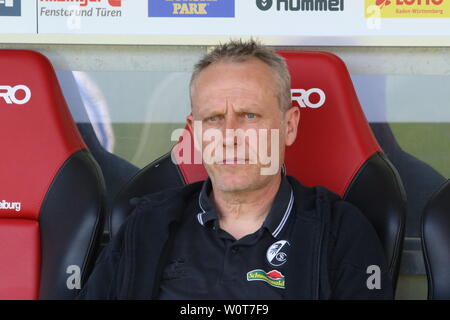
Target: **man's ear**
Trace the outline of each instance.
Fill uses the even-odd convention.
[[[294,106],[289,109],[285,112],[285,124],[286,128],[285,141],[286,146],[288,146],[292,145],[295,141],[297,136],[299,120],[300,120],[300,108]]]
[[[186,122],[188,127],[191,132],[193,132],[193,121],[194,121],[193,117],[192,112],[186,117]]]
[[[195,121],[191,111],[191,113],[186,117],[186,122],[189,130],[192,136],[194,143],[195,149],[201,151],[202,140],[201,136],[202,138],[201,125],[200,128],[200,133],[199,130],[194,130],[194,127]]]

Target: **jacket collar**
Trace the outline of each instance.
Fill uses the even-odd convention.
[[[279,235],[281,232],[292,211],[294,202],[294,197],[293,190],[285,174],[283,172],[280,185],[270,210],[262,226],[262,227],[267,229],[275,238],[279,239]],[[210,197],[212,190],[211,180],[207,178],[204,182],[198,197],[199,212],[196,217],[199,223],[204,227],[216,229],[218,228],[218,216],[217,209],[213,201]]]

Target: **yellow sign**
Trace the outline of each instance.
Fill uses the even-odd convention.
[[[450,0],[365,0],[365,18],[372,18],[377,17],[382,18],[450,18]]]

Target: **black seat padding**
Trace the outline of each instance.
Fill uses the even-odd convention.
[[[345,193],[343,199],[355,205],[360,209],[373,225],[378,235],[385,252],[394,288],[396,287],[401,261],[401,254],[403,247],[403,242],[406,211],[406,195],[400,178],[396,169],[388,159],[384,153],[376,153],[363,164]]]
[[[427,274],[428,282],[428,299],[450,299],[450,179],[433,195],[425,209],[422,221],[422,246]]]
[[[116,234],[122,224],[129,215],[134,207],[132,199],[136,197],[141,197],[147,194],[154,193],[160,191],[185,185],[185,183],[179,168],[173,163],[169,152],[151,163],[137,173],[122,189],[115,199],[107,218],[108,229],[110,230],[111,239]]]
[[[406,237],[420,237],[420,221],[424,208],[434,192],[446,181],[445,177],[429,165],[406,152],[401,148],[392,132],[388,123],[371,123],[370,126],[385,153],[397,170],[403,183],[407,199],[407,207],[406,226],[405,233]]]
[[[102,146],[97,137],[88,116],[79,91],[77,83],[72,73],[67,71],[60,71],[57,74],[63,93],[67,101],[72,114],[77,119],[83,119],[76,123],[80,133],[91,153],[99,165],[102,171],[106,186],[105,207],[107,213],[112,206],[112,202],[119,192],[130,179],[138,173],[139,169],[128,161],[108,151]],[[105,227],[104,234],[110,234],[109,223],[105,223]]]

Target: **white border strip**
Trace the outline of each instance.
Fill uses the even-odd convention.
[[[252,37],[249,36],[193,36],[149,35],[101,35],[53,34],[0,34],[0,43],[54,44],[85,44],[108,45],[195,45],[214,46],[232,39],[240,38],[245,40]],[[255,35],[251,38],[256,38],[267,45],[274,46],[368,46],[423,47],[450,47],[450,37],[427,37],[407,36],[399,37],[395,36],[389,37],[338,37],[272,36],[261,36]]]
[[[276,229],[272,234],[276,238],[283,228],[292,210],[293,203],[294,201],[293,191],[291,188],[290,198],[288,206],[286,210],[280,223]]]
[[[198,203],[202,211],[203,212],[201,212],[197,214],[197,218],[199,222],[203,227],[204,225],[204,221],[203,223],[202,215],[206,213],[206,212],[202,206],[201,204],[200,197],[201,199],[201,194],[200,192],[198,199]]]

